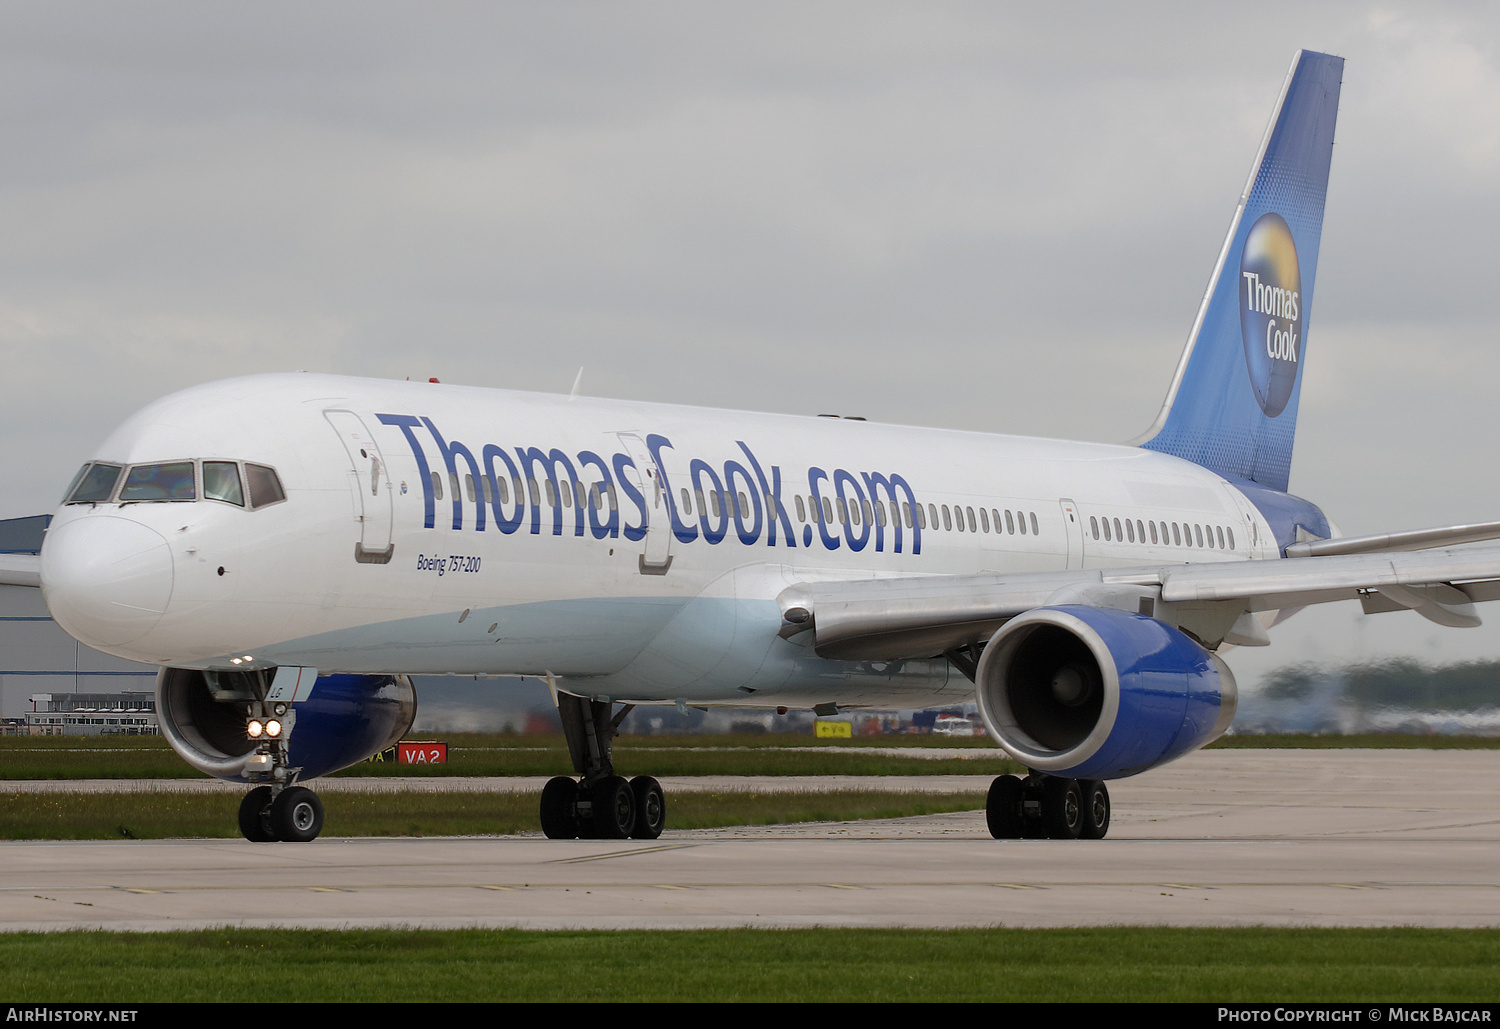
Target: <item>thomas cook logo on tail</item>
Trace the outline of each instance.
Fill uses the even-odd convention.
[[[1304,336],[1303,300],[1297,252],[1289,226],[1279,214],[1268,213],[1260,217],[1250,229],[1242,250],[1240,269],[1240,315],[1243,343],[1251,384],[1260,407],[1269,418],[1280,415],[1290,400],[1301,359]]]

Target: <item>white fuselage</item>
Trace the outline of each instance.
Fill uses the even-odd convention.
[[[1270,528],[1249,502],[1218,475],[1190,463],[1137,448],[895,426],[848,419],[786,416],[311,374],[284,374],[221,381],[171,395],[141,410],[101,446],[95,460],[124,465],[197,460],[200,499],[67,504],[55,515],[42,556],[42,584],[56,619],[80,640],[122,657],[168,666],[216,668],[303,665],[330,672],[548,676],[568,691],[622,700],[752,704],[921,702],[972,690],[943,660],[872,663],[821,660],[807,646],[778,637],[777,593],[798,582],[992,571],[1001,573],[1277,557]],[[276,469],[286,500],[257,508],[202,498],[202,461],[256,462]]]

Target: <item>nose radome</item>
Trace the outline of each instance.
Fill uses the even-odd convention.
[[[55,620],[72,636],[86,644],[102,648],[120,646],[138,640],[157,625],[168,606],[173,586],[173,562],[166,539],[150,528],[126,518],[102,515],[86,517],[54,527],[48,532],[41,553],[41,581],[44,599]]]

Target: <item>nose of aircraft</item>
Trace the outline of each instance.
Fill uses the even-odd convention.
[[[173,560],[166,540],[155,531],[127,518],[99,514],[56,526],[48,532],[41,554],[41,583],[45,602],[56,621],[77,640],[100,648],[119,646],[138,640],[157,625],[166,610],[173,588]]]

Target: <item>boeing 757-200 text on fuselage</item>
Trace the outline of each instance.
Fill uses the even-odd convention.
[[[1412,610],[1446,626],[1477,625],[1473,602],[1500,598],[1500,547],[1457,546],[1500,538],[1500,524],[1339,539],[1318,507],[1287,492],[1343,60],[1303,51],[1293,61],[1159,418],[1139,446],[1104,445],[892,426],[853,419],[794,417],[315,374],[274,374],[213,383],[159,399],[114,431],[68,489],[34,568],[9,558],[6,581],[39,583],[55,620],[83,644],[158,666],[158,719],[172,746],[198,770],[252,785],[241,807],[240,827],[250,840],[311,840],[322,829],[322,803],[303,783],[378,752],[409,728],[416,708],[411,673],[542,676],[555,690],[577,778],[555,777],[541,796],[541,826],[550,837],[656,837],[665,826],[666,801],[656,780],[615,776],[610,742],[631,704],[794,707],[933,706],[975,696],[989,735],[1031,773],[994,780],[986,812],[994,836],[1104,837],[1110,820],[1107,780],[1136,774],[1202,746],[1227,730],[1236,710],[1236,685],[1218,650],[1266,644],[1276,618],[1311,603],[1357,598],[1368,611]]]

